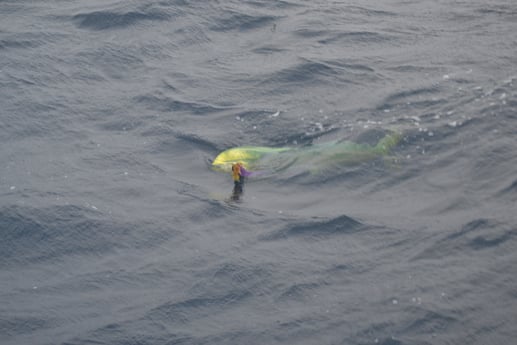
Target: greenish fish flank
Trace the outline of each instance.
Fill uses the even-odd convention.
[[[400,141],[402,137],[400,133],[390,132],[378,141],[376,145],[363,144],[350,141],[334,141],[302,147],[284,147],[276,148],[256,146],[246,146],[231,148],[220,153],[214,160],[212,164],[214,170],[230,172],[232,164],[240,163],[248,170],[252,172],[260,172],[275,173],[286,169],[294,165],[301,165],[305,170],[316,172],[334,166],[360,164],[380,157],[387,156]]]

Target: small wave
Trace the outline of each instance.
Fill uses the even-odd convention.
[[[67,256],[88,255],[104,255],[118,248],[135,247],[146,245],[151,245],[156,241],[163,241],[165,235],[158,230],[147,244],[136,238],[140,224],[131,224],[121,223],[112,219],[105,219],[102,213],[91,207],[72,205],[62,205],[45,208],[36,208],[17,206],[3,207],[0,211],[0,227],[4,229],[2,242],[0,246],[0,265],[21,264],[57,260]]]
[[[515,180],[506,187],[505,187],[499,191],[498,196],[500,197],[504,197],[506,196],[510,198],[510,200],[515,201],[517,200],[517,180]]]
[[[344,69],[351,72],[358,73],[362,73],[375,72],[375,69],[367,65],[358,63],[344,59],[335,59],[333,60],[327,60],[324,62],[330,65],[330,66],[337,67]]]
[[[449,235],[445,238],[446,241],[450,241],[459,238],[463,237],[469,233],[474,232],[480,229],[493,226],[493,224],[490,220],[481,218],[480,219],[476,219],[464,225],[460,230]]]
[[[172,129],[165,131],[162,126],[157,128],[152,128],[141,134],[144,136],[169,136],[171,135],[177,139],[178,139],[190,146],[196,147],[202,151],[210,153],[214,156],[222,150],[214,143],[195,134],[187,133],[176,131]],[[163,139],[157,143],[154,147],[154,152],[174,152],[178,145],[177,141],[172,141],[169,139]],[[179,149],[184,150],[183,146]]]
[[[225,108],[214,105],[191,101],[186,101],[175,99],[171,97],[167,96],[160,96],[147,94],[147,95],[136,96],[134,99],[135,102],[144,104],[148,106],[149,108],[163,111],[167,111],[183,112],[191,114],[200,115],[204,115],[220,111]]]
[[[132,131],[144,125],[144,122],[139,120],[129,121],[121,120],[123,121],[109,121],[102,123],[99,127],[104,130],[111,131],[121,132]]]
[[[343,69],[321,61],[314,61],[305,59],[300,63],[280,70],[271,74],[266,80],[274,86],[285,88],[284,84],[290,84],[294,87],[298,87],[302,88],[310,83],[312,85],[323,83],[332,82],[335,86],[336,83],[345,84],[350,84],[355,85],[356,83],[350,75],[347,75]]]
[[[272,116],[277,114],[276,110],[262,110],[251,110],[239,112],[236,117],[241,121],[241,125],[247,129],[246,142],[254,145],[258,145],[274,147],[279,146],[300,146],[310,144],[315,139],[340,130],[329,120],[321,119],[294,122],[290,119],[290,115],[285,115],[280,111],[277,116]],[[225,150],[231,143],[234,146],[241,146],[243,142],[230,142],[226,140]],[[290,127],[290,131],[286,132],[286,127]]]
[[[311,89],[325,86],[329,86],[334,90],[353,88],[372,82],[378,82],[383,80],[384,78],[372,68],[367,65],[344,61],[340,59],[326,59],[324,60],[303,58],[288,65],[269,73],[264,73],[258,84],[261,87],[270,89],[270,95],[288,95],[297,90],[305,90],[302,92],[307,92],[307,88]]]
[[[278,300],[280,302],[284,302],[290,300],[295,300],[300,301],[306,298],[311,298],[314,293],[314,291],[320,287],[320,284],[316,283],[300,283],[298,284],[294,284],[290,286],[279,295]]]
[[[452,255],[456,253],[464,253],[468,250],[473,250],[478,251],[500,246],[517,235],[517,229],[510,229],[505,225],[489,219],[480,218],[473,220],[465,225],[459,230],[449,234],[444,238],[439,240],[416,256],[414,259],[441,259],[445,256]]]
[[[316,30],[309,28],[302,28],[295,31],[294,30],[294,34],[303,38],[310,38],[317,37],[325,35],[328,31],[324,30]]]
[[[45,315],[45,319],[41,318],[29,316],[23,317],[12,315],[9,317],[5,317],[0,320],[0,331],[3,335],[10,336],[21,334],[29,334],[40,330],[52,328],[56,320],[49,316],[50,315]]]
[[[195,339],[184,331],[164,332],[164,325],[160,322],[135,318],[128,320],[126,316],[125,321],[108,323],[92,330],[79,337],[76,337],[65,343],[70,345],[89,344],[135,344],[139,344],[143,342],[147,344],[193,344]],[[144,332],[141,328],[144,323],[146,326]]]
[[[377,108],[381,110],[393,108],[399,106],[404,106],[410,103],[412,105],[412,109],[417,108],[421,108],[425,109],[436,104],[445,103],[445,100],[440,98],[435,98],[435,95],[439,93],[440,90],[436,87],[429,88],[418,88],[394,93],[385,98]]]
[[[72,18],[78,27],[94,30],[103,30],[123,28],[135,25],[139,22],[144,21],[162,21],[170,19],[169,14],[158,12],[149,12],[149,13],[137,11],[132,11],[121,13],[109,11],[96,11],[94,12],[77,14]]]
[[[234,31],[232,30],[245,31],[252,30],[271,25],[277,18],[273,16],[263,15],[252,15],[241,13],[233,12],[228,13],[222,18],[217,19],[216,23],[210,27],[211,30],[216,31]]]
[[[515,6],[501,5],[493,5],[495,6],[481,8],[476,10],[476,12],[481,14],[482,15],[494,15],[498,17],[498,18],[507,17],[512,20],[516,18],[517,16],[517,10],[513,7]]]
[[[279,76],[275,79],[279,82],[300,82],[315,81],[321,76],[326,76],[324,77],[335,75],[334,69],[326,64],[320,62],[308,61],[304,61],[304,62],[293,67],[286,69],[276,74]]]
[[[3,33],[0,31],[3,37],[0,40],[0,50],[5,49],[14,49],[37,48],[43,46],[47,44],[54,44],[60,41],[60,40],[68,38],[68,35],[62,33],[50,31],[46,31],[9,33]]]
[[[352,32],[336,33],[327,38],[317,41],[322,44],[368,44],[390,42],[396,39],[395,37],[388,35],[375,32],[363,31],[356,32]]]
[[[251,296],[251,292],[244,290],[230,291],[221,295],[203,296],[186,299],[182,301],[165,303],[153,309],[146,315],[145,319],[150,320],[168,320],[175,323],[186,323],[200,318],[209,316],[223,311],[245,300]]]
[[[285,51],[285,49],[271,45],[264,45],[266,46],[259,47],[252,50],[253,53],[264,55],[269,55],[275,53],[281,53]]]
[[[227,285],[229,281],[233,284],[244,285],[248,288],[250,288],[261,281],[267,280],[270,276],[270,272],[262,267],[253,265],[249,266],[241,264],[229,263],[224,263],[217,266],[212,272],[212,276],[211,280],[214,280],[223,287]],[[202,284],[206,287],[207,281]]]
[[[344,215],[328,220],[310,221],[297,224],[291,224],[277,231],[272,232],[261,237],[260,239],[266,241],[273,241],[290,238],[310,238],[311,240],[335,235],[355,233],[366,228],[361,222],[345,215]]]
[[[454,327],[458,320],[457,318],[447,315],[443,313],[439,313],[432,311],[418,310],[423,312],[404,329],[404,333],[412,334],[412,333],[421,335],[426,334],[431,335],[439,331],[444,333],[450,327]]]
[[[278,1],[269,2],[257,1],[246,1],[246,4],[257,8],[262,9],[266,8],[274,10],[285,9],[302,7],[303,6],[299,4],[291,1],[276,0]]]
[[[347,6],[347,11],[351,13],[364,15],[374,17],[393,17],[397,16],[397,14],[393,12],[383,10],[367,8],[359,6]]]
[[[105,237],[100,229],[107,227],[92,217],[94,211],[71,205],[67,206],[53,207],[49,209],[35,209],[24,207],[8,207],[0,210],[0,225],[5,230],[3,236],[3,247],[0,256],[7,260],[3,262],[18,261],[36,261],[54,259],[64,255],[85,252],[108,252],[113,245],[107,238],[103,241],[93,236],[97,231],[100,237]]]
[[[38,46],[41,44],[36,42],[28,40],[19,40],[3,39],[1,40],[0,41],[0,50],[4,49],[15,48],[33,48]]]

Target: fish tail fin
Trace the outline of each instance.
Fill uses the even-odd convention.
[[[399,143],[402,138],[401,134],[397,132],[393,132],[388,134],[379,141],[375,147],[375,150],[380,154],[385,155],[389,153],[393,147],[394,147]]]

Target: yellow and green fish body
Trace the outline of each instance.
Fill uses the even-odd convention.
[[[277,148],[254,146],[235,147],[222,152],[215,158],[212,164],[213,168],[220,171],[231,172],[233,164],[240,163],[244,168],[252,173],[257,172],[262,172],[275,173],[286,169],[294,165],[301,166],[304,170],[311,171],[319,171],[326,168],[338,165],[350,165],[362,163],[380,157],[388,155],[401,139],[400,133],[389,133],[382,138],[375,146],[351,142],[352,141],[332,142],[312,145],[304,147],[283,147]]]

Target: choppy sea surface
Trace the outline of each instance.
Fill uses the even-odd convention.
[[[517,5],[514,0],[431,1],[211,0],[114,1],[2,0],[0,10],[0,344],[14,344],[463,344],[515,344],[517,337]],[[350,166],[247,180],[240,199],[232,198],[232,176],[211,170],[211,160],[222,150],[242,145],[302,147],[334,140],[370,140],[385,131],[401,132],[404,138],[388,157]]]

